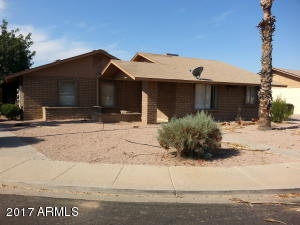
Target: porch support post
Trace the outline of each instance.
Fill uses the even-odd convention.
[[[157,92],[158,87],[157,82],[153,82],[143,81],[142,84],[142,122],[146,124],[152,124],[157,123]]]

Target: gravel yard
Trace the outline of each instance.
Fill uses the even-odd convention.
[[[161,165],[165,165],[169,166],[174,165],[211,166],[224,167],[265,164],[278,163],[295,161],[298,159],[290,156],[272,153],[272,148],[282,149],[282,151],[295,151],[300,149],[300,121],[288,122],[278,125],[274,125],[275,129],[270,131],[257,131],[257,125],[252,125],[242,126],[235,123],[223,124],[224,139],[229,138],[235,142],[226,142],[222,143],[222,148],[214,159],[208,161],[204,160],[184,159],[177,157],[174,150],[166,150],[160,147],[156,139],[157,131],[160,125],[143,125],[139,123],[127,123],[105,124],[87,121],[70,121],[48,122],[31,121],[24,123],[13,121],[1,120],[0,127],[5,127],[21,138],[27,143],[33,145],[37,150],[53,160],[73,161],[95,163],[139,164]],[[270,151],[254,151],[245,146],[238,143],[241,138],[246,139],[250,143],[262,143],[270,147]]]

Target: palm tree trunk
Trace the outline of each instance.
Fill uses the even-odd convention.
[[[272,93],[271,89],[272,79],[272,37],[275,30],[275,17],[271,15],[271,10],[272,4],[274,0],[260,0],[260,4],[263,10],[263,17],[262,21],[257,25],[260,31],[262,42],[262,53],[261,64],[262,68],[260,73],[261,79],[261,86],[258,94],[259,100],[259,124],[258,128],[264,130],[271,129],[271,111]]]

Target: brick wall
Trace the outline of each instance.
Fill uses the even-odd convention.
[[[157,118],[158,122],[166,122],[171,118],[173,117],[175,112],[175,108],[176,90],[176,84],[174,83],[160,82],[158,83],[157,110]]]
[[[122,122],[120,121],[127,122],[137,122],[141,121],[141,113],[94,113],[92,117],[95,121],[105,122],[109,123],[110,122]]]
[[[97,56],[91,56],[79,59],[36,71],[23,76],[22,83],[24,95],[24,119],[28,120],[35,119],[42,119],[43,115],[42,106],[59,106],[59,84],[63,81],[71,81],[76,83],[77,94],[76,106],[81,107],[89,107],[97,105],[96,98],[96,77],[107,63],[108,61],[107,57]],[[77,114],[75,109],[74,116]]]
[[[58,97],[59,89],[59,81],[74,80],[77,84],[77,106],[84,107],[88,107],[96,105],[96,79],[80,78],[73,78],[75,79],[60,77],[53,77],[32,76],[28,75],[23,78],[24,104],[24,120],[43,119],[43,115],[42,106],[59,106],[59,95]],[[72,117],[71,113],[69,117]],[[66,115],[62,115],[63,118]]]
[[[225,121],[231,120],[235,120],[235,119],[238,114],[240,109],[240,114],[243,120],[248,120],[259,117],[258,116],[258,103],[257,103],[253,105],[249,105],[245,104],[245,101],[246,87],[242,86],[223,86],[219,85],[218,87],[217,85],[218,97],[218,109],[209,111],[213,116],[216,120]]]
[[[35,77],[28,75],[29,76],[24,76],[23,81],[24,103],[24,119],[27,120],[38,119],[42,119],[43,114],[42,111],[42,106],[55,106],[57,102],[58,96],[58,87],[57,80],[55,79],[44,77]]]
[[[42,107],[43,117],[44,120],[46,121],[57,120],[76,119],[90,119],[94,110],[92,107]]]
[[[194,84],[182,83],[176,83],[176,89],[175,112],[175,116],[177,117],[181,117],[187,114],[195,113],[194,112]]]
[[[158,118],[164,112],[163,116],[167,114],[169,120],[171,117],[182,117],[188,114],[192,114],[196,112],[194,105],[194,94],[195,84],[183,83],[173,83],[166,84],[158,83],[158,110],[157,114]],[[216,120],[224,121],[229,120],[234,120],[240,111],[241,118],[247,120],[258,117],[258,103],[253,105],[249,105],[245,104],[246,87],[242,86],[233,86],[231,85],[227,86],[221,85],[217,85],[217,109],[213,110],[206,111],[211,114]],[[175,94],[171,89],[175,90]]]
[[[117,106],[119,110],[124,110],[134,112],[141,112],[141,82],[125,81],[116,81],[117,101]]]
[[[143,81],[142,84],[142,122],[148,124],[152,124],[157,122],[157,91],[158,87],[157,82],[149,82]]]

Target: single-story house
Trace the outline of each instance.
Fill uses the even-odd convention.
[[[290,103],[294,105],[294,114],[300,114],[300,103],[299,99],[300,93],[300,70],[294,70],[278,68],[273,68],[272,72],[273,74],[273,80],[276,82],[280,83],[286,87],[284,88],[276,87],[272,87],[273,100],[279,97],[280,97],[285,99],[287,103]]]
[[[260,77],[256,74],[219,61],[183,57],[173,54],[165,54],[138,53],[129,61],[122,61],[102,50],[98,50],[88,53],[13,74],[7,77],[8,82],[15,80],[19,80],[19,104],[24,110],[24,119],[38,119],[51,120],[81,118],[92,118],[104,121],[141,121],[148,124],[167,121],[174,117],[181,117],[187,114],[192,114],[200,110],[204,110],[211,114],[217,121],[232,120],[238,118],[247,119],[258,118],[258,103],[257,94],[260,83]]]
[[[199,59],[183,57],[172,54],[161,55],[161,54],[138,53],[129,61],[111,60],[98,78],[103,85],[101,106],[119,109],[127,111],[141,112],[141,120],[146,123],[153,123],[167,121],[173,117],[181,117],[187,114],[191,114],[200,110],[204,110],[213,115],[216,120],[234,120],[237,116],[245,119],[258,118],[258,101],[257,94],[260,83],[260,78],[258,75],[225,63],[212,60]]]
[[[96,77],[105,67],[111,59],[118,59],[103,50],[95,50],[88,53],[69,58],[62,60],[58,60],[52,63],[26,70],[13,74],[7,76],[5,80],[9,83],[18,83],[18,105],[23,108],[25,120],[42,119],[47,120],[68,119],[83,118],[90,117],[93,109],[92,106],[97,106],[97,94]]]

